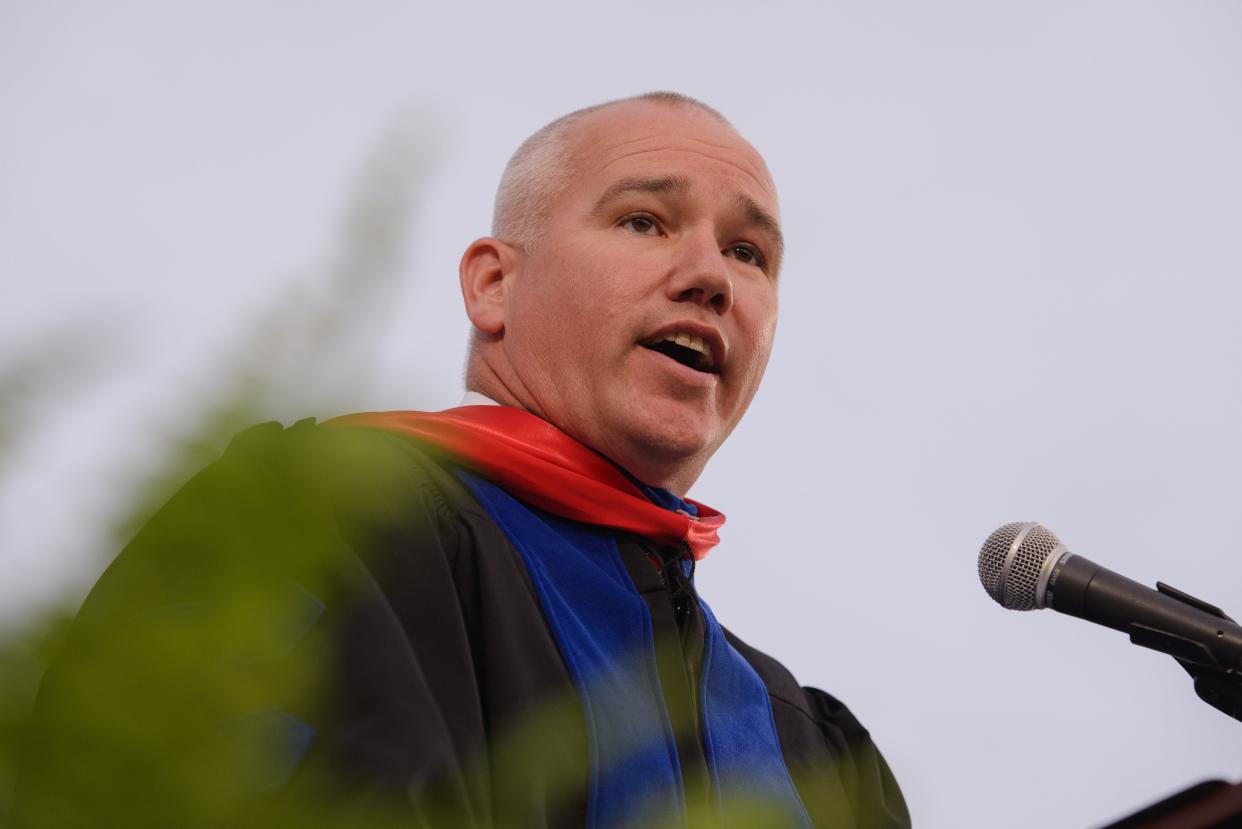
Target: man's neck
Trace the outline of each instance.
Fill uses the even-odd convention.
[[[694,507],[687,504],[683,499],[666,489],[649,485],[636,478],[623,468],[616,466],[620,470],[645,492],[652,501],[668,509],[676,511],[687,511],[692,515],[696,514]],[[498,402],[482,393],[471,389],[467,389],[459,405],[464,406],[500,406]]]
[[[500,406],[505,405],[497,400],[477,390],[468,388],[465,392],[459,404],[461,406]],[[671,494],[680,502],[684,497],[687,487],[680,490],[672,486],[663,486],[655,484],[649,484],[634,476],[617,462],[610,460],[629,477],[644,488]],[[652,499],[664,505],[659,497]]]

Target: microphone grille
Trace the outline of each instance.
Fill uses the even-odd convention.
[[[984,588],[993,599],[1007,609],[1020,610],[1032,610],[1042,606],[1037,601],[1038,583],[1044,564],[1061,542],[1057,536],[1041,524],[1030,522],[1013,522],[1000,527],[987,538],[979,554],[978,569],[980,580]]]

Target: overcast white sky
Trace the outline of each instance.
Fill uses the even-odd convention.
[[[237,354],[289,286],[314,279],[340,257],[341,222],[368,157],[390,146],[380,177],[401,183],[401,146],[414,146],[416,197],[396,281],[347,365],[310,366],[320,385],[349,390],[347,408],[440,408],[457,402],[467,326],[455,284],[460,251],[488,228],[493,185],[514,146],[545,121],[585,104],[662,87],[692,94],[723,110],[766,157],[779,185],[788,244],[777,349],[752,411],[691,494],[729,514],[723,543],[699,569],[699,587],[726,626],[853,707],[888,756],[920,827],[1090,827],[1208,776],[1242,779],[1242,726],[1200,703],[1172,660],[1131,647],[1122,635],[1051,613],[1007,614],[988,600],[975,578],[976,551],[991,529],[1011,520],[1043,520],[1075,550],[1143,582],[1165,581],[1242,614],[1242,390],[1239,383],[1242,232],[1242,6],[1235,2],[935,2],[517,4],[116,2],[0,5],[0,366],[68,341],[82,344],[93,370],[27,404],[17,447],[0,464],[0,618],[12,621],[55,594],[83,592],[112,552],[103,532],[128,490],[209,395],[218,365]],[[288,419],[340,410],[279,412]]]

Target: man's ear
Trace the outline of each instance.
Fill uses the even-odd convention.
[[[509,286],[516,273],[516,266],[520,258],[520,251],[508,244],[492,237],[483,237],[473,242],[464,252],[459,267],[460,283],[467,314],[473,325],[481,332],[494,336],[503,333]]]

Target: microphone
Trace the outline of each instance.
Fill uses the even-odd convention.
[[[1203,669],[1233,686],[1242,670],[1242,629],[1218,608],[1158,581],[1154,590],[1070,552],[1058,537],[1040,523],[1017,522],[1004,525],[990,535],[979,553],[978,572],[984,588],[993,599],[1007,609],[1024,610],[1048,608],[1126,633],[1133,643],[1173,656],[1197,679]]]

